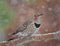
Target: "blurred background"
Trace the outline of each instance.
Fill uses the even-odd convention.
[[[60,31],[60,1],[58,0],[0,0],[0,42],[8,39],[9,38],[8,34],[11,33],[15,32],[18,28],[18,27],[22,26],[23,23],[28,20],[31,16],[36,15],[38,14],[36,13],[42,13],[43,15],[40,20],[42,25],[41,25],[40,29],[38,33],[45,34],[46,33],[50,33]],[[60,39],[52,39],[54,40],[43,41],[37,42],[39,41],[35,41],[25,44],[25,46],[60,46]]]

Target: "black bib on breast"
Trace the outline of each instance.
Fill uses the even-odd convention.
[[[36,28],[39,28],[41,24],[34,23]]]

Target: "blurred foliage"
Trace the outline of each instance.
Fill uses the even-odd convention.
[[[7,27],[12,23],[13,19],[15,16],[14,12],[8,5],[6,1],[7,0],[0,0],[0,31],[1,31]]]

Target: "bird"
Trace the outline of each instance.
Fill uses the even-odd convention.
[[[16,30],[17,31],[11,34],[8,35],[13,35],[15,37],[13,37],[7,40],[9,41],[14,40],[16,38],[15,35],[17,35],[18,33],[18,36],[20,31],[21,35],[24,31],[25,30],[26,30],[29,25],[34,21],[34,26],[37,28],[39,28],[41,24],[40,23],[39,21],[41,20],[38,21],[38,17],[42,16],[44,14],[40,14],[38,15],[34,15],[32,18],[33,20],[30,19],[27,21],[20,27]],[[30,21],[31,21],[31,22],[30,23]]]

